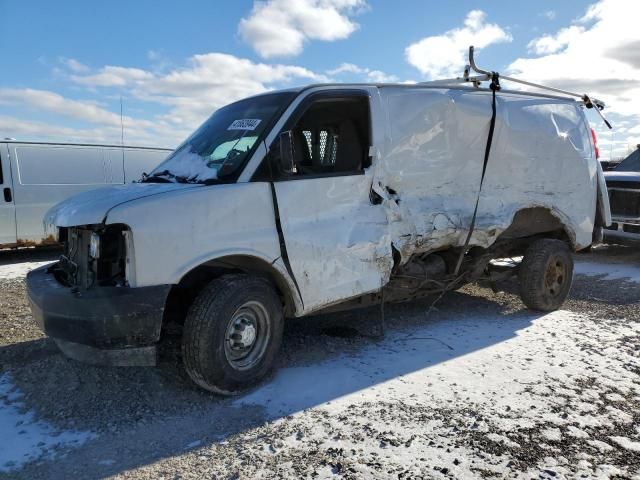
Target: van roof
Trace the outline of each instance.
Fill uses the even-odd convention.
[[[492,92],[488,87],[477,87],[452,81],[435,80],[415,83],[368,83],[364,82],[356,83],[318,83],[283,89],[274,90],[255,95],[255,97],[272,93],[285,92],[299,93],[309,89],[318,88],[361,88],[365,87],[388,88],[401,88],[414,89],[418,88],[431,89],[452,89],[473,91]],[[522,90],[513,90],[503,87],[499,92],[540,98],[541,97],[575,102],[579,102],[572,97],[539,92],[534,92]]]

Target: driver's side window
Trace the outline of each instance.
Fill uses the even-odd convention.
[[[294,117],[295,121],[288,127],[288,136],[290,147],[290,164],[286,166],[276,160],[278,178],[282,180],[313,176],[358,174],[370,165],[369,153],[370,137],[370,117],[368,97],[362,96],[347,96],[340,98],[319,98],[306,106],[301,114]],[[274,156],[280,156],[279,145],[272,149]]]

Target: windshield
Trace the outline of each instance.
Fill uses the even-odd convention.
[[[259,139],[282,109],[288,105],[294,93],[274,93],[239,101],[221,108],[217,111],[163,162],[150,173],[142,181],[165,181],[191,183],[207,183],[234,173],[244,164]]]

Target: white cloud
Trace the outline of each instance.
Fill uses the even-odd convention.
[[[253,47],[262,58],[269,58],[291,56],[301,54],[305,41],[311,40],[332,41],[344,39],[353,33],[359,26],[350,18],[367,6],[365,0],[270,0],[266,1],[255,1],[249,17],[241,19],[238,30],[242,39]]]
[[[92,75],[75,75],[71,78],[77,82],[85,85],[105,87],[122,86],[135,82],[140,82],[153,78],[153,74],[144,70],[137,68],[132,68],[116,66],[105,66],[98,72]]]
[[[73,100],[68,99],[56,93],[44,90],[0,88],[0,104],[24,105],[36,109],[55,113],[64,116],[92,123],[97,123],[109,125],[120,125],[120,115],[104,109],[90,102]]]
[[[17,138],[36,138],[43,141],[49,140],[54,141],[71,140],[79,142],[98,143],[119,142],[119,136],[120,129],[100,128],[91,128],[87,129],[79,128],[73,128],[42,122],[26,120],[11,116],[0,115],[0,131],[9,132],[9,136]]]
[[[545,55],[554,53],[564,48],[581,36],[584,31],[584,27],[575,25],[559,30],[557,34],[553,35],[545,35],[530,41],[527,47],[530,52],[539,55]]]
[[[89,71],[89,67],[74,59],[70,58],[62,58],[59,60],[71,70],[78,73],[83,73]]]
[[[352,63],[342,63],[337,67],[326,72],[330,76],[352,75],[357,77],[359,81],[378,83],[389,83],[398,82],[399,78],[395,75],[391,75],[379,70],[373,70],[365,67],[361,67]]]
[[[345,73],[359,74],[366,73],[365,69],[362,68],[352,63],[342,63],[337,67],[326,72],[329,75],[336,75],[340,74]]]
[[[51,113],[61,118],[70,118],[93,126],[74,128],[5,116],[1,117],[0,131],[9,136],[18,138],[25,135],[42,139],[54,139],[67,141],[120,142],[121,126],[124,127],[127,142],[142,145],[174,145],[188,134],[190,130],[175,126],[162,119],[145,119],[135,118],[125,115],[121,118],[119,113],[112,112],[89,101],[82,101],[70,99],[53,92],[42,90],[0,88],[0,104],[21,106],[28,112],[37,111]]]
[[[185,66],[162,73],[154,73],[144,69],[115,66],[106,66],[97,70],[80,73],[76,67],[62,61],[68,70],[63,76],[77,85],[88,88],[94,98],[112,99],[124,94],[126,113],[129,98],[162,106],[162,113],[146,118],[135,118],[126,114],[122,119],[125,129],[125,141],[133,144],[173,146],[183,139],[216,109],[235,100],[291,84],[326,81],[327,77],[298,66],[258,63],[223,53],[209,53],[191,57]],[[71,99],[49,90],[0,88],[0,105],[11,105],[23,109],[22,115],[29,115],[33,112],[45,112],[56,115],[64,125],[65,118],[92,125],[69,128],[5,116],[2,125],[3,136],[55,139],[59,141],[81,141],[120,142],[120,115],[118,106],[113,111],[93,101]]]
[[[385,72],[378,70],[367,70],[367,79],[372,82],[377,83],[391,83],[398,82],[399,80],[398,76],[386,74]]]
[[[531,41],[528,46],[533,57],[516,59],[508,68],[510,74],[536,82],[581,93],[588,93],[607,102],[605,113],[616,126],[616,121],[628,121],[631,126],[640,125],[640,38],[638,34],[637,20],[640,16],[640,2],[629,2],[618,0],[602,0],[588,7],[586,14],[575,21],[573,25],[567,26],[550,35],[546,35]],[[590,115],[594,127],[603,141],[612,136],[594,115]],[[630,134],[624,141],[616,134],[616,141],[634,144],[640,142],[640,135],[634,135],[632,128]],[[613,147],[613,156],[624,154],[624,148]]]
[[[75,75],[71,77],[75,82],[92,87],[118,86],[127,88],[128,93],[139,99],[162,104],[171,108],[164,118],[176,124],[187,125],[194,128],[216,109],[235,100],[264,92],[278,86],[285,85],[293,81],[304,83],[312,81],[323,81],[327,78],[302,67],[291,65],[256,63],[249,60],[222,53],[210,53],[192,56],[185,67],[175,69],[163,74],[153,74],[145,70],[114,67],[105,67],[96,75],[79,76]],[[103,75],[107,68],[109,73],[108,83]]]
[[[554,20],[556,17],[556,12],[553,10],[547,10],[549,11],[545,11],[543,14],[546,18],[550,20]]]
[[[479,10],[472,10],[467,14],[462,27],[450,30],[441,35],[425,37],[419,41],[408,46],[405,51],[407,61],[430,79],[457,76],[461,74],[465,65],[465,54],[471,44],[478,50],[493,44],[512,41],[512,36],[497,24],[486,23],[486,14]]]

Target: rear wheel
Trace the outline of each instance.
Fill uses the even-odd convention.
[[[264,278],[245,275],[228,275],[214,280],[200,293],[189,310],[185,322],[182,344],[183,358],[186,371],[194,382],[203,388],[216,393],[226,395],[237,394],[257,383],[266,375],[272,366],[281,342],[283,326],[283,318],[281,301],[273,286]]]
[[[552,311],[561,307],[565,300],[571,287],[573,276],[573,257],[567,244],[563,241],[552,239],[542,239],[534,242],[527,248],[519,270],[520,296],[525,305],[531,309],[543,311]]]

